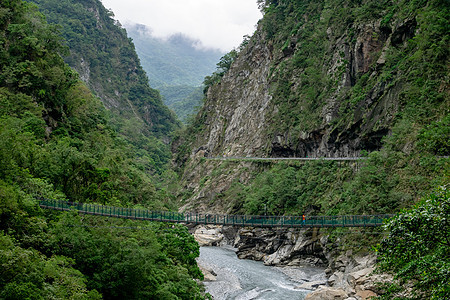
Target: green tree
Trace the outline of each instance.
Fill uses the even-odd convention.
[[[226,74],[237,57],[239,52],[234,49],[228,53],[221,57],[220,61],[216,64],[217,68],[215,72],[210,76],[206,76],[203,83],[204,87],[203,93],[204,91],[205,95],[207,91],[212,85],[220,83],[222,77]]]
[[[450,192],[445,186],[439,191],[432,194],[411,209],[404,210],[385,225],[385,229],[389,231],[389,236],[381,242],[377,249],[379,261],[379,270],[393,274],[397,282],[385,286],[389,292],[379,299],[391,299],[396,298],[396,293],[405,290],[404,286],[412,286],[412,293],[408,299],[450,299],[450,286],[449,282],[450,274]]]
[[[86,279],[81,272],[73,268],[74,260],[61,256],[54,256],[48,259],[34,249],[24,249],[16,245],[14,240],[0,232],[0,299],[94,299],[102,299],[101,295],[96,290],[88,291],[86,287]]]

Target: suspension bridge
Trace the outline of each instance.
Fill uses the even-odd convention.
[[[228,226],[251,227],[295,227],[299,228],[303,227],[307,228],[318,227],[374,227],[383,225],[384,221],[394,216],[392,215],[356,215],[334,216],[272,216],[250,215],[222,215],[216,214],[186,213],[163,211],[156,211],[141,209],[109,206],[49,199],[38,198],[40,208],[63,211],[77,211],[78,213],[108,217],[129,219],[190,224],[221,225]]]
[[[353,162],[358,161],[367,160],[367,157],[244,157],[222,156],[215,157],[205,157],[202,159],[224,161],[228,160],[233,161],[233,160],[238,161],[344,161]]]

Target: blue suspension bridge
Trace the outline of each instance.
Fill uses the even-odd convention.
[[[374,227],[383,225],[384,221],[394,216],[392,215],[354,215],[332,216],[278,216],[244,215],[224,215],[214,214],[186,213],[163,211],[155,211],[149,210],[91,204],[41,198],[38,198],[40,208],[63,211],[77,211],[78,213],[108,217],[129,219],[190,224],[203,224],[246,227],[294,227],[298,228],[327,227]]]

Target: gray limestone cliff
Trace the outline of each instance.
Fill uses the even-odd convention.
[[[381,149],[383,137],[390,135],[391,127],[401,109],[401,95],[407,84],[401,80],[395,80],[396,72],[386,76],[386,61],[390,51],[406,47],[407,41],[415,36],[417,29],[416,19],[411,16],[403,16],[389,22],[377,15],[349,24],[340,23],[330,17],[331,11],[325,7],[315,13],[315,18],[310,19],[307,11],[281,47],[280,40],[270,35],[262,21],[248,44],[240,52],[228,71],[218,83],[208,88],[204,104],[196,119],[196,130],[187,144],[190,151],[181,153],[180,148],[181,140],[173,146],[178,156],[175,164],[183,169],[181,193],[177,196],[182,202],[182,210],[192,210],[221,213],[239,211],[239,204],[231,198],[223,199],[223,195],[235,181],[245,186],[251,180],[254,173],[264,172],[264,167],[246,162],[225,163],[207,160],[203,158],[219,157],[352,157]],[[318,53],[308,53],[315,49]]]

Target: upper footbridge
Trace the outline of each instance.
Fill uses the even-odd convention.
[[[187,213],[160,211],[109,206],[49,199],[38,198],[40,208],[64,211],[76,211],[83,214],[87,214],[108,217],[165,222],[192,224],[203,224],[246,227],[295,227],[299,228],[303,227],[307,228],[336,227],[374,227],[383,225],[383,222],[394,216],[385,214],[375,215],[352,215],[330,216],[268,216],[246,215],[223,215],[215,214]]]
[[[232,160],[239,161],[345,161],[352,162],[364,160],[367,160],[367,157],[255,157],[221,156],[217,156],[215,157],[205,157],[202,159],[211,160],[215,160],[222,161],[229,160],[234,161]]]

